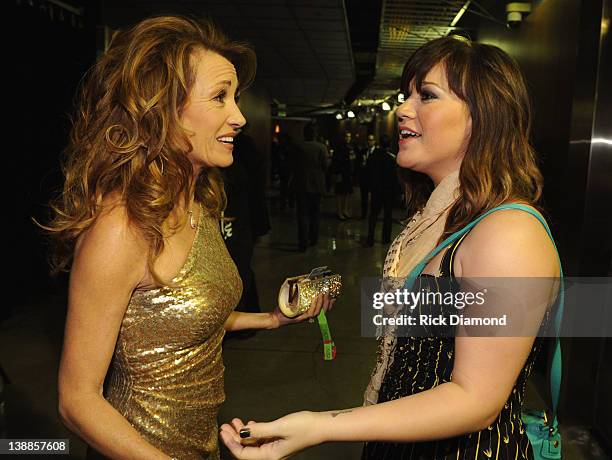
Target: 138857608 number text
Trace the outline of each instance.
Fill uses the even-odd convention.
[[[39,454],[55,454],[62,455],[69,454],[69,439],[0,439],[0,455],[7,454],[11,455],[24,454],[30,454],[34,453]]]

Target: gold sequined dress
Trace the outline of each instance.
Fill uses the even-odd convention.
[[[237,270],[227,251],[219,232],[218,221],[201,211],[194,242],[184,265],[173,281],[175,286],[134,292],[122,322],[106,386],[105,397],[132,425],[147,441],[170,456],[179,459],[219,459],[217,415],[219,406],[224,402],[224,366],[222,360],[221,347],[224,334],[224,323],[240,299],[242,286]]]

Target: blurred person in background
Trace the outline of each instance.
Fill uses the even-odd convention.
[[[367,166],[368,160],[377,147],[376,140],[374,134],[368,134],[367,139],[367,145],[363,148],[359,150],[357,158],[358,170],[358,176],[360,191],[360,195],[361,213],[360,217],[362,220],[367,218],[368,214],[369,202],[371,190],[371,182],[370,173]]]
[[[295,143],[289,134],[282,132],[278,136],[278,141],[276,151],[278,162],[278,167],[280,183],[279,207],[281,211],[288,207],[292,210],[295,205],[295,192],[288,186],[291,179],[291,161],[296,149]]]
[[[292,169],[292,189],[295,191],[298,227],[298,243],[299,251],[304,252],[309,247],[317,244],[319,236],[320,208],[321,198],[325,191],[325,173],[327,166],[327,150],[325,145],[315,140],[315,130],[312,123],[307,123],[303,130],[304,140],[298,144],[291,161]]]
[[[233,160],[232,164],[222,170],[227,201],[226,209],[220,221],[221,231],[225,244],[238,270],[243,286],[242,294],[235,311],[254,313],[260,313],[259,297],[257,292],[256,277],[251,265],[253,254],[254,246],[258,238],[266,234],[270,229],[270,225],[265,194],[265,159],[262,153],[257,149],[253,140],[248,134],[248,123],[234,139]],[[225,339],[234,338],[247,338],[255,334],[255,330],[250,329],[242,331],[230,331],[226,334]]]
[[[380,145],[368,158],[368,162],[366,168],[369,178],[370,188],[372,197],[370,210],[367,241],[366,246],[370,247],[374,245],[376,224],[381,211],[383,210],[382,243],[386,244],[390,243],[392,226],[392,211],[394,199],[399,188],[397,172],[396,156],[390,150],[390,140],[388,135],[382,135]]]
[[[326,148],[326,159],[325,182],[325,196],[333,196],[333,180],[332,167],[331,169],[334,150],[331,145],[328,139],[322,136],[319,137],[319,142],[323,144]]]
[[[355,150],[352,141],[352,137],[351,133],[347,131],[344,135],[344,141],[334,150],[331,167],[334,180],[334,184],[337,203],[337,213],[338,219],[343,220],[351,218],[350,205],[350,197],[353,192],[353,181],[354,161],[356,157]]]

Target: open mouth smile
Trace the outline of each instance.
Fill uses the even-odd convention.
[[[225,144],[233,145],[234,139],[233,137],[229,136],[223,136],[225,137],[221,137],[217,138],[218,141]]]
[[[399,130],[399,140],[404,140],[412,138],[417,138],[422,136],[418,133],[412,130],[405,128]]]

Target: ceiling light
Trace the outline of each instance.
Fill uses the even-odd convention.
[[[381,106],[383,111],[390,111],[391,109],[391,107],[388,102],[384,101]]]
[[[355,118],[355,113],[351,110],[350,109],[347,113],[347,117],[350,118]]]
[[[464,14],[468,9],[469,5],[470,7],[471,0],[468,0],[459,11],[451,22],[450,27],[455,27],[456,25]]]
[[[404,94],[400,92],[397,96],[397,100],[399,103],[403,103],[405,102],[405,98]]]
[[[336,112],[335,117],[338,120],[342,120],[343,118],[343,116],[341,112]]]

